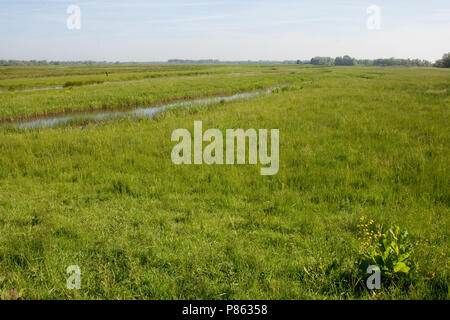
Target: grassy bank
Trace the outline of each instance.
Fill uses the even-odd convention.
[[[139,82],[115,82],[93,85],[76,86],[59,90],[47,90],[16,92],[0,92],[0,120],[6,120],[50,114],[86,110],[113,109],[155,105],[173,101],[183,100],[215,95],[227,95],[239,92],[259,89],[298,80],[298,75],[286,73],[231,75],[205,75],[154,78]]]

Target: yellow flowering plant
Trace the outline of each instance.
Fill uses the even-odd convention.
[[[409,236],[407,231],[402,231],[399,226],[393,226],[386,232],[382,232],[379,227],[378,231],[373,220],[366,221],[365,217],[361,217],[358,227],[358,240],[360,244],[359,257],[358,262],[360,270],[364,273],[370,265],[375,265],[379,267],[383,276],[388,279],[397,279],[404,276],[409,277],[411,270],[414,266],[411,256],[413,250],[416,245],[409,240]]]

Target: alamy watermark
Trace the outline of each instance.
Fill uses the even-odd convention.
[[[218,129],[209,129],[203,132],[202,125],[202,121],[194,121],[193,144],[194,153],[192,162],[192,140],[191,133],[186,129],[177,129],[172,132],[171,141],[180,141],[172,150],[171,155],[172,162],[177,165],[184,164],[200,164],[204,163],[209,165],[216,164],[220,165],[225,164],[246,164],[247,155],[246,151],[247,139],[248,141],[248,164],[255,165],[259,163],[266,166],[260,169],[261,175],[275,175],[279,169],[279,129],[270,129],[270,156],[268,153],[268,129],[249,129],[245,131],[242,129],[226,129],[225,138],[225,142],[222,132]],[[203,142],[209,142],[209,143],[203,150]],[[224,143],[226,152],[224,158]]]
[[[77,30],[81,29],[81,10],[79,6],[77,5],[73,5],[73,4],[68,6],[66,12],[69,16],[66,21],[66,25],[69,30]]]
[[[381,271],[379,267],[375,265],[372,265],[367,268],[366,272],[367,274],[371,274],[366,281],[366,285],[369,290],[381,289]]]
[[[81,270],[79,266],[75,265],[67,266],[66,273],[70,275],[66,282],[66,284],[67,288],[71,290],[75,289],[79,290],[81,287]]]
[[[371,30],[380,30],[381,28],[381,8],[376,5],[372,5],[368,7],[366,11],[369,16],[367,19],[366,24],[368,29]]]

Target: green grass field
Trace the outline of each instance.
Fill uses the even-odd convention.
[[[450,70],[422,68],[271,66],[139,66],[0,68],[0,112],[0,293],[5,298],[44,299],[448,299],[449,276],[450,138]],[[173,165],[170,155],[173,145],[171,134],[177,128],[193,129],[194,120],[202,120],[204,129],[280,129],[280,170],[275,176],[260,176],[259,165]],[[357,264],[359,255],[358,226],[363,216],[381,229],[397,224],[417,245],[410,258],[415,266],[407,278],[384,283],[381,290],[369,291],[363,287],[364,278]],[[151,121],[145,118],[123,118],[47,128],[23,130],[12,127],[10,122],[45,115],[83,110],[112,109],[159,105],[167,102],[250,91],[275,86],[285,87],[270,95],[210,105],[171,109]],[[68,290],[66,267],[77,264],[81,269],[81,290]],[[13,91],[49,86],[63,86],[69,82],[63,89]]]

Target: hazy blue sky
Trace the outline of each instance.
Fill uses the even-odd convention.
[[[335,56],[347,54],[358,58],[397,57],[435,60],[450,50],[450,0],[393,0],[355,1],[250,0],[182,0],[146,1],[134,0],[64,1],[0,0],[0,59],[94,60],[123,61],[159,61],[175,58],[195,59],[214,58],[223,60],[270,59],[276,60],[293,59],[307,59],[317,55]],[[81,29],[69,30],[65,24],[69,14],[65,13],[70,4],[78,5],[81,10]],[[370,15],[366,10],[370,5],[377,5],[381,10],[381,30],[369,30],[366,23]]]

